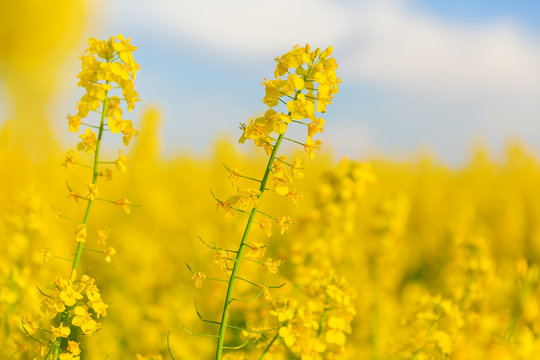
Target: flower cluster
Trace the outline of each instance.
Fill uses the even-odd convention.
[[[304,47],[295,46],[293,50],[275,59],[277,63],[274,80],[265,79],[262,84],[265,88],[265,95],[262,102],[270,108],[261,117],[250,119],[248,124],[240,124],[243,133],[238,142],[243,143],[247,140],[253,140],[256,146],[263,147],[267,155],[271,154],[273,148],[272,143],[274,139],[271,134],[283,135],[291,122],[301,123],[307,126],[307,136],[305,141],[301,143],[308,154],[314,158],[314,151],[321,149],[321,141],[312,139],[316,134],[324,131],[324,119],[316,117],[315,112],[325,112],[327,106],[338,91],[338,85],[341,81],[336,75],[337,63],[334,58],[330,57],[333,51],[332,46],[322,52],[318,48],[312,52],[309,44]],[[274,110],[280,103],[284,104],[288,112],[281,112]],[[310,122],[303,122],[304,118]]]
[[[121,101],[125,101],[130,112],[139,98],[133,83],[139,65],[134,61],[132,53],[136,48],[130,44],[130,40],[119,35],[106,41],[100,41],[93,38],[89,40],[89,47],[82,56],[82,70],[79,74],[79,86],[84,87],[86,91],[77,106],[78,113],[74,116],[68,115],[69,130],[77,133],[82,125],[87,129],[78,137],[82,140],[77,146],[76,150],[93,155],[92,166],[83,162],[75,150],[69,150],[61,167],[72,169],[80,167],[91,169],[91,182],[85,183],[83,191],[77,192],[68,185],[68,197],[77,202],[82,201],[86,202],[86,210],[81,221],[66,216],[55,209],[55,217],[76,223],[73,235],[77,246],[73,261],[56,255],[48,248],[44,254],[44,259],[57,258],[71,262],[71,275],[69,280],[57,278],[55,291],[50,294],[43,292],[45,299],[42,304],[43,318],[50,320],[50,341],[37,341],[43,344],[41,354],[44,359],[76,360],[80,359],[81,349],[76,341],[81,335],[91,335],[102,327],[96,320],[106,316],[108,306],[102,299],[95,280],[86,275],[77,278],[77,269],[84,250],[101,253],[108,264],[115,258],[117,252],[111,245],[102,250],[97,250],[87,246],[89,236],[94,234],[99,245],[106,247],[111,228],[90,227],[90,215],[94,202],[101,201],[121,207],[126,213],[130,213],[132,204],[127,199],[111,200],[101,198],[97,183],[99,176],[110,178],[112,171],[106,166],[115,166],[118,171],[125,172],[128,158],[119,151],[117,160],[111,161],[100,161],[100,150],[104,132],[109,131],[115,134],[122,134],[123,144],[128,145],[135,133],[132,122],[122,117]],[[25,330],[31,337],[40,322],[24,320]],[[84,123],[83,119],[89,117],[91,111],[101,115],[98,124]],[[110,94],[117,89],[121,89],[122,97]],[[96,135],[92,129],[97,129]]]
[[[261,343],[265,348],[265,354],[277,354],[289,351],[299,357],[309,359],[338,358],[344,354],[347,336],[351,331],[351,323],[356,314],[355,305],[355,295],[347,281],[332,271],[311,270],[303,269],[304,276],[300,280],[302,300],[288,297],[272,300],[270,314],[276,319],[279,325],[273,340]],[[252,339],[254,337],[244,334]]]
[[[139,65],[135,61],[132,54],[137,48],[130,44],[130,39],[125,39],[120,33],[116,38],[112,37],[106,41],[101,41],[93,38],[89,39],[89,47],[82,56],[82,71],[78,74],[79,81],[78,86],[83,87],[86,92],[76,106],[78,112],[74,115],[68,115],[69,131],[78,132],[83,120],[89,115],[91,111],[99,112],[100,107],[104,107],[100,114],[107,119],[107,126],[110,131],[117,134],[122,133],[124,144],[128,145],[135,133],[132,121],[122,118],[123,112],[120,106],[122,100],[126,102],[128,111],[132,110],[140,99],[134,87],[134,81]],[[77,148],[91,153],[95,150],[97,141],[96,134],[88,127],[80,137],[82,141]],[[118,95],[111,96],[109,92],[114,89],[122,89],[123,99]]]
[[[69,339],[73,332],[79,332],[85,335],[90,335],[102,328],[98,320],[106,316],[108,306],[103,300],[94,279],[87,275],[83,275],[77,278],[69,279],[56,278],[55,287],[50,293],[42,292],[44,298],[41,305],[41,318],[35,319],[23,318],[22,325],[25,332],[30,336],[39,336],[44,332],[36,333],[38,329],[44,330],[50,334],[49,342],[41,341],[43,345],[40,352],[46,359],[56,355],[59,360],[79,360],[81,351],[78,341],[65,341],[61,339]],[[49,319],[49,330],[42,328],[42,323]]]
[[[290,216],[275,217],[259,209],[264,192],[268,190],[292,200],[296,206],[302,198],[300,191],[292,186],[293,178],[300,179],[304,177],[304,161],[301,157],[290,162],[285,155],[278,154],[281,143],[287,141],[301,145],[313,159],[315,150],[320,150],[322,141],[312,139],[315,135],[324,131],[324,119],[317,117],[315,112],[325,112],[327,106],[338,91],[339,80],[336,75],[337,63],[331,56],[332,47],[322,51],[318,49],[311,51],[309,44],[304,47],[296,46],[291,51],[276,59],[275,80],[265,79],[262,84],[265,88],[265,95],[262,102],[270,108],[260,117],[250,120],[248,124],[241,124],[242,134],[238,142],[243,143],[247,140],[252,140],[256,146],[263,148],[268,158],[263,177],[259,179],[246,175],[243,169],[226,167],[229,179],[234,187],[241,178],[258,183],[258,188],[250,187],[244,190],[238,188],[237,193],[226,200],[219,199],[212,193],[217,202],[217,207],[223,210],[227,217],[231,217],[235,211],[249,216],[238,250],[231,250],[204,243],[215,252],[214,261],[219,265],[222,272],[229,276],[228,280],[216,279],[194,270],[188,265],[197,288],[202,287],[203,280],[221,280],[229,283],[221,321],[214,323],[220,326],[216,355],[216,359],[221,359],[230,306],[233,301],[232,295],[236,279],[240,279],[256,287],[258,291],[257,297],[262,294],[267,301],[272,298],[268,286],[238,276],[239,264],[244,260],[259,264],[269,274],[276,274],[283,260],[270,258],[259,260],[266,254],[266,244],[255,241],[247,241],[252,224],[257,223],[262,231],[270,238],[273,233],[273,225],[278,227],[283,235],[292,223]],[[307,136],[305,140],[299,141],[284,136],[292,122],[307,128]],[[285,109],[277,108],[280,102]],[[250,334],[259,333],[245,329]]]

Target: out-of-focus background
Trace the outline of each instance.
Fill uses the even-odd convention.
[[[450,164],[463,164],[471,146],[486,145],[498,157],[508,140],[518,138],[539,151],[540,73],[540,5],[534,1],[430,1],[420,0],[308,1],[167,1],[55,1],[45,4],[28,0],[17,2],[3,1],[0,66],[0,123],[18,117],[19,101],[38,100],[42,103],[25,111],[41,111],[53,131],[53,137],[66,145],[65,117],[81,93],[73,90],[79,63],[76,57],[85,49],[87,37],[105,38],[120,33],[133,39],[142,68],[137,80],[144,106],[157,105],[163,113],[162,150],[167,157],[180,152],[206,155],[220,133],[236,139],[235,125],[263,111],[261,80],[272,75],[273,58],[298,43],[324,47],[332,45],[340,66],[338,74],[343,80],[340,94],[327,118],[326,143],[337,157],[382,154],[403,158],[420,153],[434,155]],[[40,82],[33,79],[32,71],[42,73]]]

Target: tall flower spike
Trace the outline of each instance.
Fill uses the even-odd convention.
[[[318,49],[312,52],[310,46],[305,47],[295,46],[294,49],[276,59],[275,80],[264,79],[265,95],[262,101],[269,108],[262,116],[249,120],[248,125],[240,123],[242,132],[239,142],[244,143],[248,140],[252,140],[256,146],[263,149],[268,158],[265,170],[261,180],[246,176],[229,170],[229,178],[235,183],[240,176],[260,182],[259,189],[239,190],[237,195],[230,197],[226,202],[216,198],[217,204],[228,216],[235,210],[249,215],[240,243],[233,259],[222,313],[220,322],[213,322],[220,326],[215,357],[218,360],[222,358],[224,348],[233,349],[224,345],[225,334],[227,330],[235,283],[237,279],[256,286],[258,290],[268,288],[239,276],[240,264],[247,258],[252,261],[263,256],[267,246],[260,243],[248,244],[248,239],[253,223],[259,223],[262,230],[271,235],[271,223],[266,219],[256,221],[256,217],[265,216],[270,217],[280,228],[282,234],[286,231],[291,223],[291,219],[286,216],[275,218],[258,210],[266,190],[273,190],[276,194],[289,197],[296,202],[302,197],[296,189],[290,187],[293,177],[298,179],[304,177],[303,160],[297,159],[291,164],[287,162],[286,157],[277,153],[283,140],[303,145],[307,153],[313,156],[313,150],[320,150],[320,140],[312,140],[314,135],[323,131],[324,120],[315,116],[315,111],[324,111],[337,91],[338,80],[335,75],[336,63],[331,56],[331,47],[322,52]],[[306,139],[302,142],[285,137],[288,127],[297,123],[301,126],[308,126]],[[277,273],[281,260],[267,259],[265,263],[259,262],[269,273]],[[201,285],[202,275],[192,272],[197,285]],[[267,290],[264,297],[268,299],[272,297]],[[306,118],[308,122],[300,121]]]
[[[117,161],[100,162],[100,152],[104,131],[108,130],[114,134],[121,134],[123,143],[127,146],[135,133],[132,122],[123,118],[122,101],[129,112],[134,108],[134,104],[140,100],[133,83],[139,65],[134,61],[132,53],[136,48],[130,44],[130,40],[120,35],[105,41],[90,39],[88,48],[81,57],[82,69],[78,76],[79,80],[78,86],[85,88],[85,93],[76,107],[78,112],[74,115],[68,115],[69,132],[79,132],[81,126],[87,127],[79,137],[81,141],[77,146],[77,150],[91,154],[93,158],[93,166],[80,165],[77,153],[73,150],[68,152],[61,167],[75,169],[78,165],[92,168],[91,181],[86,184],[84,192],[76,192],[68,186],[69,196],[75,200],[86,199],[86,209],[82,221],[77,221],[74,239],[78,244],[71,266],[71,275],[68,280],[57,278],[55,290],[45,296],[43,303],[44,318],[51,319],[50,330],[42,329],[49,334],[49,339],[34,339],[43,344],[41,351],[44,359],[79,359],[81,352],[78,342],[72,340],[80,338],[81,331],[84,335],[92,334],[102,327],[96,320],[106,316],[108,306],[103,300],[94,279],[87,275],[77,276],[77,270],[85,244],[89,241],[88,233],[97,233],[98,244],[104,246],[110,230],[109,228],[95,230],[90,228],[90,216],[93,203],[99,200],[111,203],[121,207],[127,212],[131,211],[131,203],[125,199],[114,201],[100,198],[97,183],[99,177],[109,174],[103,164],[114,164],[119,171],[126,171],[128,160],[119,150]],[[106,262],[111,262],[116,255],[116,250],[110,246],[102,251],[94,250],[104,255]],[[92,110],[101,114],[97,124],[82,122],[90,115]],[[119,90],[119,94],[111,94]]]

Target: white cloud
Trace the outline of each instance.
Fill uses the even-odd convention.
[[[537,93],[540,89],[540,40],[530,36],[514,24],[505,22],[476,25],[461,25],[444,21],[407,7],[406,3],[394,2],[376,2],[368,7],[366,11],[358,11],[359,19],[351,32],[357,35],[357,48],[350,51],[354,54],[345,60],[345,66],[360,79],[397,87],[401,89],[429,93],[438,92],[438,95],[456,95],[467,96],[481,93],[528,94]]]
[[[231,56],[248,63],[252,57],[274,56],[294,44],[308,42],[314,45],[332,44],[341,55],[342,75],[362,80],[407,90],[467,96],[484,92],[502,92],[506,94],[537,94],[540,88],[540,39],[530,36],[512,22],[489,23],[480,25],[461,25],[440,19],[421,11],[404,0],[369,0],[356,2],[327,0],[230,0],[226,1],[214,0],[184,1],[172,0],[112,2],[116,6],[117,19],[121,13],[126,21],[134,20],[146,29],[174,39],[188,39],[217,56]]]
[[[467,139],[483,134],[492,139],[501,139],[511,133],[530,138],[539,131],[538,118],[540,104],[537,99],[540,92],[540,37],[529,33],[516,22],[504,20],[463,24],[430,14],[407,0],[363,0],[359,1],[333,0],[201,0],[197,1],[155,0],[151,2],[139,0],[123,0],[105,4],[116,23],[122,18],[125,25],[168,40],[172,47],[195,43],[202,52],[219,59],[227,57],[241,65],[273,57],[296,44],[310,43],[315,46],[334,45],[335,55],[340,65],[340,74],[348,85],[379,89],[378,99],[372,103],[363,102],[364,108],[348,109],[349,114],[367,124],[371,133],[362,141],[353,142],[362,153],[367,142],[382,149],[396,147],[395,143],[382,135],[390,132],[403,133],[415,144],[431,144],[443,153],[454,153],[456,148],[465,148]],[[362,129],[349,131],[342,125],[334,134],[335,139],[349,138],[351,133],[366,134]],[[355,152],[351,147],[337,152]]]
[[[273,0],[229,0],[225,1],[213,0],[183,1],[171,0],[157,0],[152,2],[142,1],[128,1],[118,3],[117,12],[121,13],[126,11],[139,20],[143,26],[148,25],[150,29],[174,37],[183,38],[187,37],[205,47],[210,47],[215,53],[229,53],[241,58],[261,55],[274,54],[297,43],[316,42],[328,44],[341,37],[348,29],[348,24],[342,20],[346,14],[346,9],[334,2],[322,0]]]

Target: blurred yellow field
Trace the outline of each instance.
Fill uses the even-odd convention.
[[[44,69],[56,59],[28,57],[28,48],[3,34],[17,30],[38,48],[41,39],[52,38],[66,53],[78,27],[67,20],[78,8],[65,2],[65,13],[56,13],[60,26],[35,37],[31,25],[5,22],[0,43],[1,73],[14,105],[13,116],[0,127],[0,359],[76,360],[81,359],[418,359],[540,359],[540,163],[522,143],[509,143],[503,160],[494,161],[482,147],[472,151],[466,166],[449,167],[426,155],[404,162],[380,157],[335,160],[324,150],[324,130],[333,126],[322,118],[332,111],[332,98],[340,96],[339,58],[333,58],[332,47],[320,49],[306,45],[285,49],[262,79],[260,90],[264,114],[241,122],[236,138],[216,141],[212,156],[160,156],[160,128],[165,119],[159,108],[145,106],[135,80],[138,69],[136,41],[119,34],[103,40],[91,38],[80,59],[81,71],[73,83],[85,91],[64,122],[72,143],[68,148],[56,142],[44,114],[54,77]],[[132,118],[131,110],[142,105],[141,118]]]

